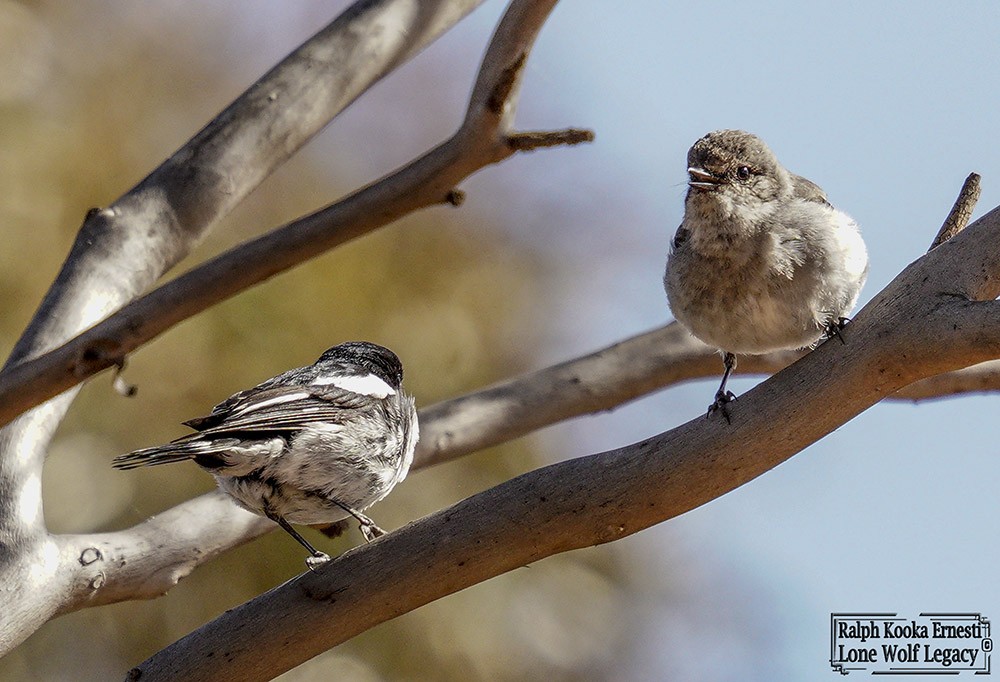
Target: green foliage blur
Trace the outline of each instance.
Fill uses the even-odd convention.
[[[546,257],[509,238],[478,211],[474,195],[464,208],[428,210],[299,267],[178,326],[131,356],[124,377],[139,388],[131,400],[115,394],[107,372],[86,384],[53,443],[44,479],[46,518],[53,533],[121,529],[213,487],[211,479],[192,464],[121,473],[109,468],[111,456],[182,435],[181,420],[202,414],[228,395],[287,368],[311,363],[328,346],[350,339],[370,339],[394,349],[404,361],[407,387],[424,406],[538,366],[533,360],[549,332],[539,303],[546,295]],[[53,278],[88,207],[107,205],[142,178],[248,84],[231,76],[229,57],[251,48],[252,32],[227,31],[237,5],[209,10],[190,2],[171,12],[169,3],[33,2],[0,1],[0,300],[0,345],[9,351]],[[628,655],[627,583],[619,557],[608,548],[557,557],[440,601],[375,629],[281,677],[285,680],[423,680],[614,679],[615,660]],[[204,566],[156,601],[127,603],[83,611],[53,620],[0,663],[0,680],[119,678],[132,665],[219,614],[303,571],[304,553],[289,537],[275,532]],[[330,201],[353,188],[352,159],[380,151],[352,149],[335,158],[311,146],[254,193],[178,270]],[[413,475],[370,514],[391,529],[543,463],[538,440],[525,439]],[[420,127],[421,116],[402,101],[396,110],[366,110],[374,128]],[[334,554],[362,541],[354,528],[343,539],[329,540],[307,530],[310,539]],[[430,59],[409,86],[414,92],[433,85],[419,79],[445,66]],[[478,62],[482,45],[466,50],[471,63]],[[302,39],[280,41],[285,53]]]

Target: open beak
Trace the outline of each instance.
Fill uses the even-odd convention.
[[[689,167],[687,171],[689,175],[689,179],[688,186],[700,190],[709,190],[714,188],[721,183],[721,179],[709,172],[701,168],[695,167]]]

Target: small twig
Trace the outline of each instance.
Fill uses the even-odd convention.
[[[570,128],[565,130],[555,131],[537,131],[513,133],[507,136],[507,143],[514,151],[528,151],[540,148],[585,143],[594,141],[596,134],[591,130]]]
[[[454,207],[460,207],[464,202],[466,198],[466,193],[463,191],[456,188],[449,191],[445,198],[445,203],[446,203]]]
[[[981,176],[976,173],[971,173],[966,179],[954,204],[937,235],[928,250],[932,250],[950,239],[963,230],[967,226],[981,193]]]

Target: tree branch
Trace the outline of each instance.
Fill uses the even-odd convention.
[[[54,536],[60,555],[72,561],[76,570],[72,590],[58,606],[58,615],[84,608],[134,599],[149,599],[161,596],[198,566],[225,551],[274,529],[274,522],[239,508],[221,491],[213,491],[155,516],[132,528],[118,532]]]
[[[581,129],[570,128],[559,131],[522,132],[509,135],[507,139],[508,144],[514,151],[529,151],[547,147],[569,145],[574,145],[595,140],[593,131]]]
[[[981,177],[975,173],[971,173],[966,179],[954,204],[937,235],[932,242],[930,249],[935,248],[960,232],[967,226],[981,193]]]
[[[176,324],[248,288],[353,239],[369,233],[415,211],[440,203],[462,203],[454,188],[468,176],[519,151],[564,144],[576,144],[594,139],[591,131],[575,129],[550,132],[514,133],[510,131],[523,65],[536,33],[519,27],[539,27],[555,2],[515,3],[511,8],[514,18],[507,28],[500,27],[486,55],[462,125],[449,140],[388,176],[327,207],[223,253],[127,305],[118,312],[42,356],[8,368],[0,374],[0,424],[104,369],[121,364],[129,353]]]
[[[960,394],[993,392],[1000,391],[1000,361],[993,360],[958,370],[944,373],[915,382],[896,393],[894,398],[916,402],[948,397]]]
[[[501,484],[339,556],[316,573],[303,575],[225,614],[151,657],[130,673],[144,680],[210,680],[226,674],[253,681],[267,679],[376,625],[429,602],[552,554],[616,540],[695,508],[759,476],[887,396],[916,380],[1000,356],[1000,328],[996,298],[1000,290],[1000,207],[907,268],[860,311],[846,331],[846,344],[826,343],[743,396],[731,406],[732,423],[701,417],[640,443],[542,468]]]
[[[371,85],[412,56],[483,1],[481,0],[369,0],[355,4],[271,70],[156,170],[107,209],[90,211],[58,278],[8,360],[8,368],[53,347],[97,321],[147,287],[189,251],[190,247],[277,167]],[[77,380],[87,377],[87,368],[108,355],[109,348],[98,344],[78,349]],[[48,398],[78,382],[72,382],[47,392]]]

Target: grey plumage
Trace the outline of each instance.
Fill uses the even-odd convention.
[[[724,386],[737,354],[757,354],[812,346],[844,319],[854,306],[868,273],[867,251],[854,220],[829,204],[823,191],[814,183],[785,169],[761,139],[745,131],[726,130],[710,133],[696,142],[688,153],[689,188],[686,195],[684,217],[672,243],[663,281],[674,317],[700,340],[724,352],[727,370],[711,411],[731,399]]]
[[[408,473],[419,432],[413,398],[402,391],[402,365],[390,350],[365,342],[352,342],[329,349],[314,365],[287,371],[251,389],[237,393],[216,406],[209,415],[184,422],[198,431],[179,438],[169,444],[139,450],[115,458],[113,465],[121,470],[191,459],[214,476],[220,488],[245,509],[272,518],[312,552],[310,567],[329,558],[306,542],[289,524],[329,524],[352,516],[358,519],[367,538],[383,533],[362,511],[385,497]]]

